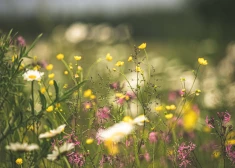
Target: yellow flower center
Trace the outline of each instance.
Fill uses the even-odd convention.
[[[36,79],[36,75],[29,75],[28,77],[31,79]]]

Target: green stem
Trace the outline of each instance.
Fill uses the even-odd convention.
[[[140,167],[140,161],[138,156],[139,152],[138,144],[136,136],[134,136],[135,146],[134,144],[135,156],[135,160],[137,164],[137,167]],[[134,165],[133,163],[133,165],[132,168]],[[141,143],[142,143],[142,142],[141,141]],[[140,145],[141,145],[141,144],[140,143]]]
[[[146,49],[144,49],[144,50],[146,57],[147,61],[148,75],[148,80],[150,80],[150,68],[149,64],[148,55],[146,51]]]
[[[36,115],[34,113],[34,79],[31,84],[31,88],[32,102],[31,106],[32,116]]]
[[[70,75],[75,84],[77,84],[77,82],[74,77],[73,74],[73,73],[66,62],[62,59],[63,60],[61,60],[69,72]]]
[[[66,157],[64,155],[63,158],[67,166],[67,168],[71,168],[71,167]]]

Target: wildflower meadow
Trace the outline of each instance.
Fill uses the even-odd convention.
[[[104,44],[102,51],[97,44],[90,41],[87,48],[64,41],[57,43],[52,42],[59,40],[55,34],[49,39],[45,39],[41,33],[34,41],[30,42],[14,30],[0,34],[0,111],[1,115],[0,122],[0,168],[76,168],[80,167],[93,168],[179,168],[193,167],[198,168],[224,168],[235,167],[235,131],[233,126],[234,122],[234,86],[231,78],[233,71],[222,71],[230,66],[235,54],[228,54],[220,65],[216,67],[212,66],[209,58],[203,56],[193,59],[193,70],[173,59],[169,60],[160,56],[148,48],[148,42],[141,42],[134,45],[124,45],[120,44],[107,49],[108,43]],[[92,57],[92,50],[97,51],[97,57]],[[117,50],[122,50],[122,55],[117,55]],[[87,55],[82,55],[85,48]],[[44,57],[36,56],[43,53]]]

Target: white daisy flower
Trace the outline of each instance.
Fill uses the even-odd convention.
[[[30,151],[39,149],[39,146],[36,144],[31,144],[29,145],[28,143],[24,143],[22,144],[18,142],[16,143],[10,143],[10,145],[7,145],[6,148],[7,150],[18,151],[22,151],[20,152],[26,151]]]
[[[132,123],[128,122],[121,122],[117,123],[105,130],[103,130],[98,133],[98,137],[100,137],[100,139],[104,141],[109,140],[113,141],[114,142],[118,142],[120,141],[125,137],[131,133],[134,129],[134,125]]]
[[[98,137],[102,140],[105,141],[119,142],[120,141],[125,137],[131,133],[135,128],[136,125],[135,124],[139,125],[143,125],[143,123],[144,121],[149,122],[149,120],[144,115],[140,115],[133,120],[129,117],[127,117],[122,121],[118,123],[117,123],[110,127],[104,130],[100,131],[99,132],[97,136]]]
[[[74,146],[74,143],[69,143],[65,142],[62,146],[58,148],[59,147],[55,146],[53,152],[52,150],[52,154],[48,154],[47,157],[48,160],[52,160],[52,161],[56,160],[59,156],[67,152],[68,151],[69,151],[74,148],[75,144]]]
[[[148,118],[146,116],[142,115],[141,115],[137,117],[133,120],[133,123],[141,126],[141,124],[142,126],[144,122],[149,122]]]
[[[40,81],[42,77],[44,74],[44,72],[40,72],[36,70],[28,70],[22,75],[24,79],[25,80],[30,81],[37,80],[35,81]]]
[[[48,132],[43,133],[39,135],[39,138],[50,138],[56,136],[58,134],[59,134],[64,131],[64,129],[66,125],[64,123],[62,126],[61,124],[58,128],[51,130]]]

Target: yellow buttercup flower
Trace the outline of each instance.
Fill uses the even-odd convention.
[[[15,159],[17,160],[15,161],[17,165],[22,165],[23,163],[23,159],[21,158],[17,158],[19,159]]]
[[[22,62],[19,68],[20,70],[24,69],[25,66]]]
[[[128,59],[128,62],[131,62],[133,59],[131,55]]]
[[[138,66],[136,66],[136,72],[141,72],[141,68]]]
[[[54,80],[50,80],[49,83],[49,85],[54,85]]]
[[[91,89],[87,89],[89,90],[84,91],[84,97],[89,97],[93,94],[92,93]]]
[[[206,60],[203,58],[198,58],[198,63],[201,65],[207,65],[208,64],[207,60]]]
[[[198,89],[195,91],[195,95],[198,96],[200,95],[201,91],[202,90]]]
[[[92,94],[91,96],[90,94],[90,99],[95,99],[96,97],[96,96]]]
[[[92,144],[94,140],[95,139],[90,138],[86,140],[86,144]]]
[[[48,78],[54,78],[55,74],[53,73],[52,73],[48,75]]]
[[[64,71],[64,74],[67,75],[68,73],[68,71]]]
[[[53,69],[53,65],[51,64],[50,64],[46,66],[46,68],[48,71]]]
[[[146,43],[143,43],[137,47],[140,49],[145,49],[146,47]]]
[[[191,107],[190,109],[185,111],[182,117],[183,121],[183,126],[186,131],[192,131],[196,126],[198,119],[198,115]]]
[[[73,68],[72,63],[69,63],[69,69],[72,70]]]
[[[115,72],[116,70],[116,68],[111,69]]]
[[[114,65],[118,67],[125,65],[124,64],[124,62],[123,61],[119,61]]]
[[[126,122],[130,122],[134,120],[129,116],[125,116],[122,121]]]
[[[112,57],[109,52],[106,56],[106,60],[108,61],[112,61]]]
[[[14,62],[17,57],[17,55],[15,53],[12,57],[12,62]]]
[[[173,116],[173,114],[171,113],[169,113],[165,115],[166,120],[167,119],[171,119]]]
[[[54,108],[53,106],[49,106],[46,110],[47,112],[51,112],[55,109]]]
[[[46,91],[46,88],[44,87],[43,86],[40,90],[40,91],[43,95]]]
[[[68,84],[64,84],[63,88],[66,89],[68,86]]]
[[[215,158],[219,158],[221,154],[220,151],[216,150],[214,151],[213,152],[213,157]]]
[[[226,145],[235,145],[235,139],[229,139],[231,140],[226,140]]]
[[[83,58],[80,56],[74,56],[74,59],[77,61],[81,60]]]
[[[59,60],[63,60],[64,59],[64,55],[63,54],[59,54],[55,57]]]
[[[158,111],[156,112],[163,111],[163,106],[158,106],[156,108],[155,106],[155,110]]]
[[[33,67],[33,70],[39,70],[41,67],[38,65],[37,65]]]
[[[105,142],[104,140],[104,146],[106,146],[106,148],[107,148],[110,155],[115,155],[119,153],[119,151],[117,143],[114,142],[110,140],[106,140]]]

